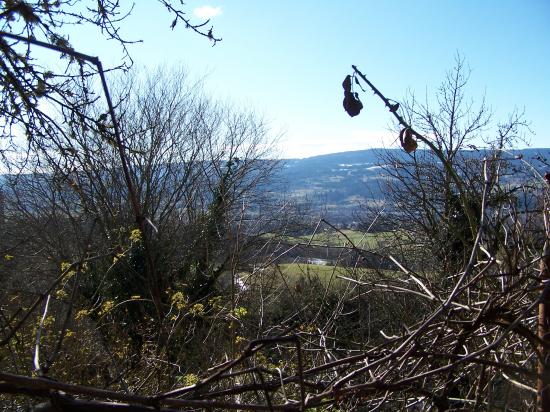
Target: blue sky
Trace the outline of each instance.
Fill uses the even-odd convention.
[[[528,136],[532,147],[550,147],[546,122],[550,116],[550,1],[546,0],[381,1],[292,1],[222,0],[214,2],[187,1],[188,16],[210,9],[215,33],[224,39],[213,48],[208,40],[178,26],[172,31],[169,27],[171,19],[164,9],[153,2],[140,1],[122,29],[124,36],[145,41],[129,47],[136,64],[152,67],[159,65],[184,65],[193,77],[206,76],[205,86],[213,97],[234,102],[237,106],[250,108],[269,119],[274,132],[283,131],[279,154],[284,157],[302,157],[326,153],[391,145],[395,138],[387,129],[391,121],[390,114],[370,92],[361,96],[366,109],[358,117],[351,118],[343,111],[341,82],[356,64],[381,91],[391,98],[399,101],[410,88],[420,97],[432,94],[453,64],[457,52],[463,56],[471,70],[468,96],[479,101],[484,94],[496,121],[503,119],[515,108],[523,110],[535,134]],[[84,52],[97,55],[107,63],[119,59],[116,48],[103,46],[81,33],[71,36],[74,47]]]

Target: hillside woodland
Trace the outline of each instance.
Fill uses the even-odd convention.
[[[362,89],[371,89],[395,118],[395,135],[402,148],[379,152],[366,172],[346,173],[356,166],[341,159],[322,185],[322,173],[308,176],[297,159],[278,163],[272,155],[276,137],[260,116],[214,100],[180,68],[145,72],[131,69],[128,55],[118,68],[104,69],[99,58],[80,53],[66,38],[67,25],[84,24],[97,30],[97,35],[115,40],[125,54],[126,40],[118,35],[125,16],[118,1],[98,0],[83,8],[75,1],[4,1],[0,17],[1,143],[0,222],[0,406],[5,410],[61,411],[292,410],[340,411],[359,410],[550,410],[549,200],[550,166],[544,152],[514,150],[530,131],[522,113],[514,112],[505,120],[494,119],[483,100],[477,106],[470,102],[467,89],[469,73],[460,55],[429,102],[409,95],[399,102],[387,99],[355,66],[344,81],[344,109],[359,116]],[[214,45],[220,40],[206,22],[192,23],[177,2],[159,0],[173,29],[186,28]],[[62,57],[63,69],[49,66],[44,51]],[[351,180],[357,198],[337,194]],[[327,166],[327,158],[308,159],[315,171]]]

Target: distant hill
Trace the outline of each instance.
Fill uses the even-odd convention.
[[[315,214],[324,214],[334,222],[343,223],[349,223],[352,219],[353,211],[363,202],[380,200],[384,198],[384,181],[387,177],[380,166],[383,161],[383,153],[389,151],[396,156],[407,156],[402,149],[366,149],[368,150],[353,151],[323,155],[300,159],[284,159],[279,179],[284,183],[292,199],[310,204]],[[510,152],[510,157],[520,155],[528,162],[541,172],[545,171],[544,161],[550,162],[550,148],[544,149],[523,149]],[[470,150],[461,152],[468,157],[483,157],[483,151]]]

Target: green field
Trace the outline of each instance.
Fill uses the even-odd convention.
[[[359,248],[368,249],[373,249],[380,245],[380,242],[385,241],[396,234],[393,232],[379,232],[369,233],[353,230],[346,229],[341,231],[318,231],[315,235],[291,236],[284,237],[285,240],[291,243],[304,243],[319,246],[346,246],[350,247],[354,246]]]
[[[311,278],[316,277],[323,283],[332,285],[346,283],[348,282],[341,279],[342,276],[355,279],[359,281],[378,277],[395,276],[395,272],[386,270],[380,271],[367,268],[357,268],[309,263],[280,263],[275,270],[275,275],[283,275],[285,282],[292,284],[302,277]],[[341,231],[331,230],[318,230],[314,235],[290,236],[285,236],[280,239],[291,244],[309,244],[314,246],[345,247],[356,247],[361,249],[372,250],[378,249],[387,241],[396,236],[396,232],[379,232],[367,233],[355,230],[345,229]],[[273,237],[272,233],[265,236]]]

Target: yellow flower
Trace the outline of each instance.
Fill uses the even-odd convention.
[[[5,256],[4,254],[4,259],[7,261],[9,261],[13,259],[15,257],[12,255],[6,254]]]
[[[133,242],[140,242],[142,239],[142,234],[140,230],[141,229],[133,229],[130,234],[129,239]]]
[[[176,306],[177,310],[182,310],[186,305],[185,298],[182,292],[177,292],[173,294],[171,298],[171,302],[172,306]]]
[[[197,303],[190,308],[189,312],[191,315],[198,316],[203,316],[204,314],[204,305],[199,303]]]
[[[90,312],[88,310],[84,309],[76,313],[75,318],[75,320],[79,320],[87,316]]]
[[[37,325],[42,324],[43,329],[44,328],[48,328],[48,327],[53,325],[55,321],[55,317],[51,315],[47,316],[42,320],[41,318],[39,318],[37,320]]]
[[[246,316],[248,312],[246,308],[241,306],[234,309],[234,315],[237,319],[241,319]]]
[[[99,316],[102,316],[109,313],[114,307],[115,306],[115,302],[110,300],[104,302],[99,312],[98,313]]]
[[[60,268],[62,272],[65,271],[70,268],[71,264],[68,262],[61,262],[60,267]]]
[[[198,384],[199,378],[196,374],[185,374],[183,378],[183,382],[185,386],[190,386],[196,384],[197,382]]]
[[[59,299],[63,299],[68,297],[68,294],[62,289],[56,291],[56,297]]]
[[[67,262],[62,262],[60,265],[61,272],[63,272],[67,271],[66,274],[67,278],[69,278],[75,275],[77,271],[73,270],[68,270],[72,267],[71,263]]]

